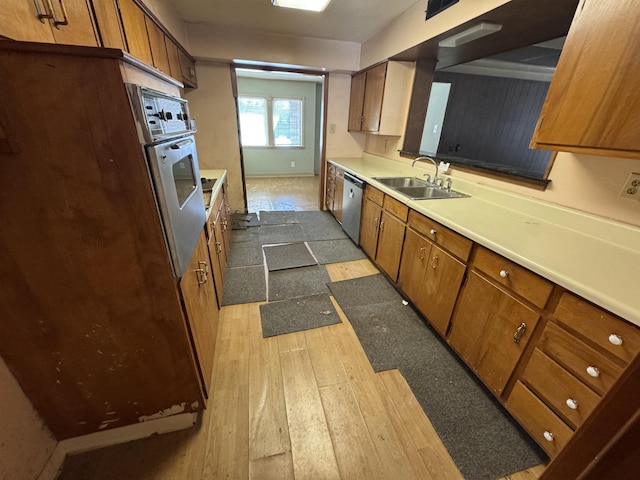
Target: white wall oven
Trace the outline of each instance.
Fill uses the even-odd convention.
[[[157,204],[162,221],[168,250],[176,277],[182,277],[187,267],[205,223],[206,215],[194,135],[195,125],[189,114],[187,100],[171,96],[138,85],[126,84],[131,102],[141,143],[145,152]]]

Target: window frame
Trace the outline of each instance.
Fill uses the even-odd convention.
[[[268,95],[243,93],[238,96],[238,115],[241,116],[239,102],[241,98],[256,99],[260,99],[265,101],[266,133],[267,144],[263,145],[245,145],[243,142],[242,129],[240,120],[240,136],[242,148],[257,149],[305,149],[305,123],[304,119],[305,111],[305,98],[300,96]],[[300,133],[300,145],[276,145],[275,141],[274,120],[274,113],[273,106],[274,100],[279,100],[298,101],[300,104],[300,119],[299,123]]]

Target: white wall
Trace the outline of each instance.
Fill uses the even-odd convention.
[[[247,147],[243,148],[243,156],[246,176],[274,176],[305,175],[309,176],[314,174],[314,168],[316,137],[316,124],[319,120],[316,108],[316,83],[304,81],[285,81],[238,77],[238,94],[279,97],[303,98],[303,148],[277,148]],[[293,161],[295,166],[290,166]]]
[[[44,424],[2,359],[0,357],[0,397],[2,404],[0,411],[0,479],[13,480],[29,480],[36,479],[56,447],[57,442]]]

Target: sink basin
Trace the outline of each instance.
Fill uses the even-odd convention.
[[[430,199],[461,198],[468,197],[470,196],[453,190],[440,189],[436,187],[428,186],[412,186],[408,187],[394,187],[395,190],[404,195],[405,195],[414,200]]]
[[[381,183],[414,200],[454,198],[460,198],[468,197],[470,196],[453,190],[448,190],[443,188],[439,188],[434,185],[416,177],[373,177],[373,179]]]
[[[427,182],[419,178],[413,177],[372,177],[376,180],[385,185],[393,188],[402,187],[427,187]]]

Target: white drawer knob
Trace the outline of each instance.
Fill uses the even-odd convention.
[[[505,278],[507,278],[509,275],[508,271],[504,270],[501,270],[499,273],[500,277]]]
[[[592,377],[596,378],[599,377],[600,373],[599,369],[596,367],[592,366],[588,366],[586,369],[587,373]]]
[[[437,232],[436,229],[431,229],[430,232],[431,235],[436,235]]]
[[[617,346],[622,345],[623,341],[622,337],[619,337],[621,336],[615,334],[611,334],[608,338],[609,342],[612,344]]]
[[[549,432],[550,431],[545,431],[543,434],[544,438],[548,441],[553,443],[554,437],[553,433]]]
[[[566,400],[566,404],[570,409],[577,410],[578,406],[578,402],[575,400],[570,398]]]

